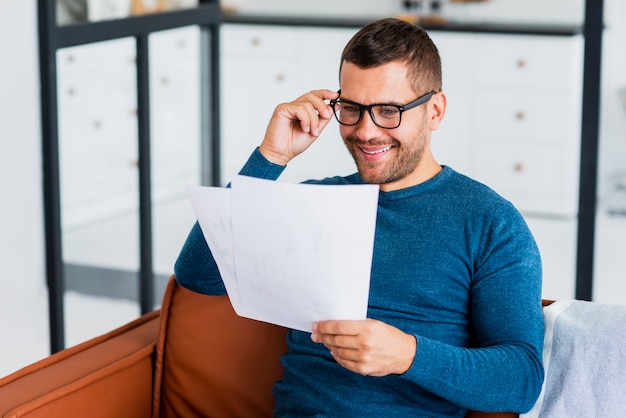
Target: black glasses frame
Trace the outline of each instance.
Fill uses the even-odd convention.
[[[400,126],[402,118],[402,113],[416,107],[429,101],[432,96],[437,92],[431,89],[431,91],[419,97],[413,101],[404,105],[399,105],[382,103],[367,105],[362,105],[362,104],[347,100],[343,100],[340,98],[330,100],[330,104],[333,108],[334,114],[336,119],[341,125],[348,126],[355,126],[362,120],[363,112],[368,110],[370,117],[376,126],[385,129],[394,129]],[[389,127],[381,126],[376,120],[372,111],[372,108],[378,106],[388,106],[397,108],[399,112],[398,124],[393,127]],[[357,120],[353,123],[345,123],[340,120],[335,107],[336,103],[346,103],[358,107],[360,112]],[[337,94],[341,94],[341,90],[339,90]]]

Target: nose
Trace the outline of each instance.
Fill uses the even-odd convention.
[[[381,128],[376,125],[373,120],[370,112],[364,110],[361,119],[357,125],[355,125],[355,133],[361,140],[366,141],[375,137],[379,136],[379,131]]]

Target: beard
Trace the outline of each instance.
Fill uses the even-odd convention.
[[[365,142],[352,135],[345,137],[344,142],[355,162],[360,176],[364,181],[370,184],[386,184],[398,181],[406,177],[416,170],[422,159],[427,141],[426,134],[426,129],[417,129],[415,135],[401,142],[394,138],[389,141],[375,140]],[[363,153],[359,147],[360,144],[375,146],[387,146],[391,145],[391,149],[386,152],[396,154],[383,161],[368,161],[363,157]]]

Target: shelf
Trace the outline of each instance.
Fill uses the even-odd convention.
[[[221,19],[221,14],[219,2],[214,1],[210,3],[201,3],[197,8],[151,14],[120,19],[92,22],[83,22],[60,26],[54,30],[56,37],[54,44],[55,48],[62,48],[116,39],[133,36],[146,35],[154,32],[193,25],[203,25],[218,24]]]
[[[523,24],[485,23],[463,23],[450,21],[439,24],[420,24],[427,30],[481,33],[515,34],[561,36],[571,36],[583,33],[583,27],[576,25]],[[350,27],[359,28],[376,19],[339,17],[335,18],[302,16],[276,16],[253,14],[223,13],[223,23],[257,24],[291,26]]]

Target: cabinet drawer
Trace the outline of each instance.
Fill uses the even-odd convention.
[[[221,28],[222,50],[222,54],[230,54],[242,55],[249,57],[255,56],[259,58],[274,57],[285,57],[294,56],[297,51],[297,38],[298,32],[296,28],[286,27],[275,27],[259,25],[251,27],[249,26],[223,25]]]
[[[541,87],[547,89],[565,89],[575,86],[580,86],[580,68],[582,68],[582,41],[580,36],[566,37],[534,36],[504,35],[483,35],[477,37],[475,63],[473,67],[478,84],[491,87],[504,85],[524,87],[528,86]]]
[[[513,202],[520,211],[528,213],[539,213],[563,216],[575,216],[577,212],[578,178],[578,160],[576,147],[565,147],[552,144],[526,144],[478,143],[474,149],[472,172],[475,178],[491,187],[504,197]]]
[[[57,64],[57,72],[59,78],[79,76],[89,76],[95,74],[102,74],[124,72],[129,70],[135,72],[136,60],[136,44],[134,38],[123,38],[114,40],[60,49],[56,52]]]
[[[573,135],[572,129],[569,128],[570,108],[567,95],[559,92],[548,92],[540,90],[507,89],[503,88],[498,90],[486,91],[477,93],[474,104],[477,111],[472,121],[472,128],[477,140],[492,139],[500,140],[509,139],[524,141],[564,141],[568,140],[579,141],[578,135]]]

